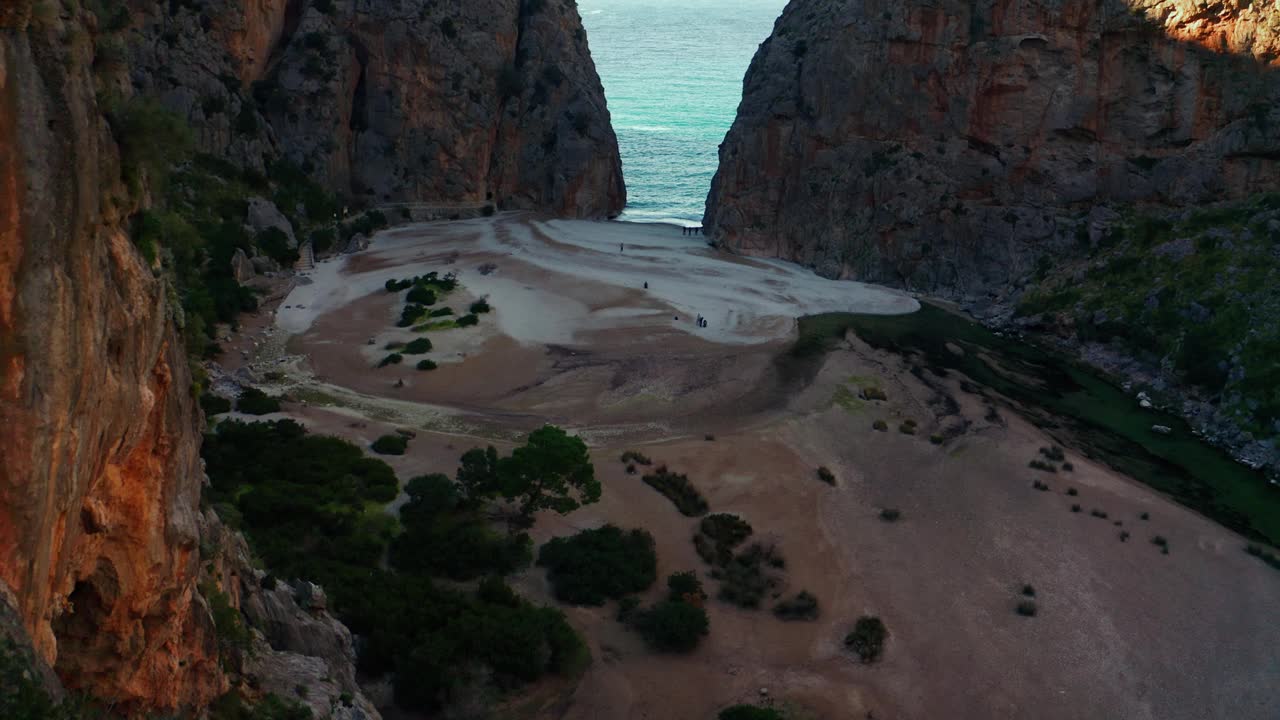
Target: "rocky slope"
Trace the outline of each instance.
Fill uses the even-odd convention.
[[[122,182],[115,143],[98,107],[91,70],[94,48],[76,13],[64,14],[23,0],[0,9],[0,293],[0,456],[0,578],[12,591],[36,650],[73,689],[86,689],[127,709],[136,706],[171,708],[203,704],[224,689],[209,614],[195,587],[199,561],[197,515],[201,478],[198,452],[200,419],[191,394],[187,362],[169,316],[165,290],[134,249],[124,225],[130,206]]]
[[[204,150],[260,169],[275,156],[290,160],[335,193],[370,203],[495,204],[502,208],[536,209],[569,216],[600,217],[618,215],[626,201],[617,143],[575,3],[539,0],[487,0],[455,4],[416,0],[217,0],[198,5],[131,0],[128,12],[112,27],[121,55],[128,58],[130,84],[139,92],[157,97],[192,124]]]
[[[0,491],[0,594],[8,594],[39,661],[52,666],[69,690],[91,694],[125,714],[200,709],[235,685],[248,695],[311,688],[305,699],[318,717],[377,718],[354,682],[352,638],[306,587],[269,583],[253,565],[242,540],[201,509],[200,416],[182,327],[192,333],[189,280],[230,256],[248,264],[241,238],[261,238],[263,208],[241,191],[248,185],[294,197],[263,176],[287,159],[341,198],[370,205],[394,200],[536,209],[562,215],[603,216],[619,213],[625,199],[616,144],[574,3],[502,0],[453,6],[422,0],[217,0],[200,3],[156,3],[139,0],[10,0],[0,5]],[[175,128],[163,106],[186,120],[204,157],[164,186]],[[327,197],[281,206],[286,216],[305,215],[332,201]],[[221,298],[246,294],[232,281]]]
[[[985,0],[792,0],[749,68],[738,116],[721,149],[721,163],[707,203],[705,226],[712,239],[733,250],[806,262],[825,275],[852,277],[971,298],[1006,293],[1040,260],[1098,240],[1089,211],[1098,205],[1180,206],[1242,197],[1276,186],[1280,174],[1280,7],[1244,0],[1204,3],[1191,0]]]

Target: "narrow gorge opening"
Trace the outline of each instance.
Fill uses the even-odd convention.
[[[621,153],[629,200],[621,219],[636,222],[666,222],[689,226],[701,225],[708,189],[718,164],[718,148],[733,120],[742,95],[743,77],[756,50],[767,37],[787,0],[707,0],[695,3],[672,0],[584,0],[578,4],[590,41],[592,54],[605,91]]]

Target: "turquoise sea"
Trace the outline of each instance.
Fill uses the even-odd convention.
[[[622,220],[700,225],[719,146],[732,123],[741,97],[743,76],[759,44],[768,37],[787,0],[580,0],[579,6],[618,137],[629,198]]]

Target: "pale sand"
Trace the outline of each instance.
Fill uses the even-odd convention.
[[[383,289],[385,281],[442,269],[441,260],[457,258],[448,268],[457,272],[470,294],[487,297],[500,310],[497,316],[499,332],[526,344],[571,344],[584,332],[622,327],[674,329],[721,344],[765,343],[787,337],[797,316],[832,311],[895,314],[918,310],[918,302],[902,292],[855,282],[826,280],[800,267],[776,261],[748,260],[717,252],[698,239],[681,236],[672,227],[629,223],[555,220],[542,222],[507,216],[458,222],[411,225],[378,234],[356,265],[347,257],[321,263],[309,276],[313,283],[293,289],[276,319],[279,327],[291,333],[304,333],[321,314]],[[576,297],[564,287],[581,281],[609,291],[594,297]],[[497,263],[499,269],[486,277],[475,270],[483,262]],[[708,328],[698,328],[693,320],[699,313],[709,320]]]

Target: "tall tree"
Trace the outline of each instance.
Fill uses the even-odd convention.
[[[498,468],[499,460],[497,452],[493,446],[489,446],[485,449],[475,448],[468,451],[461,457],[456,476],[457,482],[468,503],[475,507],[496,496],[501,490]]]
[[[547,425],[531,433],[526,444],[498,462],[498,472],[504,496],[509,499],[518,499],[520,503],[520,517],[527,525],[538,510],[550,509],[564,515],[583,505],[597,502],[601,494],[601,485],[594,475],[594,470],[585,444],[580,438],[568,435],[562,428]]]

